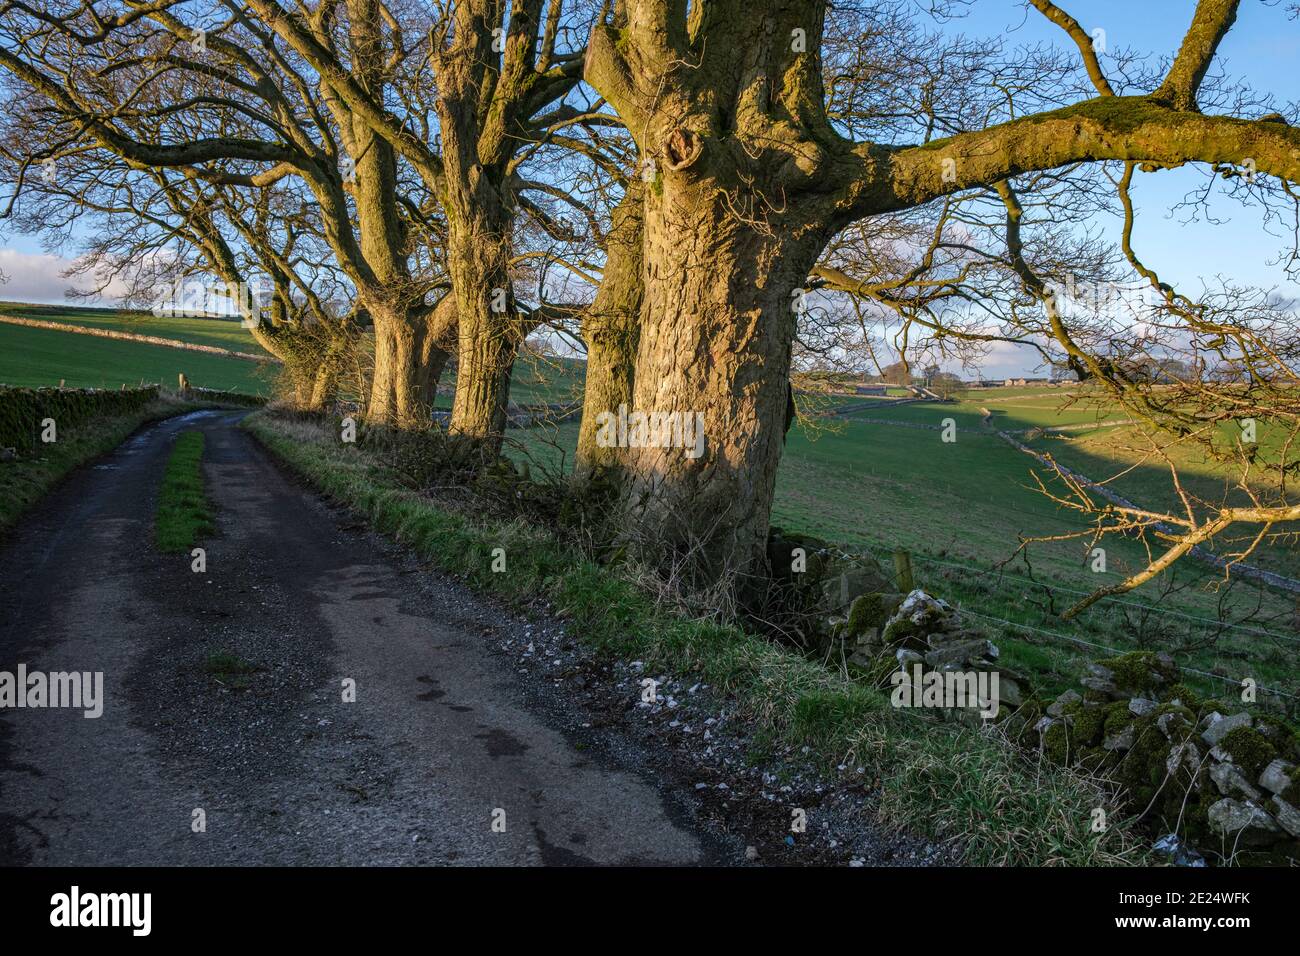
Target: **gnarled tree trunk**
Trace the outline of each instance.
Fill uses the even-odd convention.
[[[650,436],[627,430],[622,501],[630,543],[646,559],[703,583],[766,574],[766,535],[790,404],[789,375],[795,321],[794,298],[834,230],[821,173],[832,136],[825,125],[817,60],[788,42],[796,28],[814,51],[820,41],[818,12],[795,4],[759,18],[629,1],[615,24],[595,26],[587,49],[586,78],[619,112],[636,139],[644,164],[643,299],[630,415],[648,416]]]
[[[770,512],[789,409],[789,372],[795,323],[794,299],[827,240],[820,225],[784,221],[775,229],[744,221],[727,200],[737,189],[714,173],[685,171],[668,174],[646,200],[644,288],[632,407],[640,413],[674,413],[683,440],[667,447],[628,448],[625,459],[624,508],[632,516],[639,549],[664,563],[686,563],[696,579],[712,580],[734,573],[742,576],[763,573]],[[692,420],[703,436],[685,426]]]
[[[603,416],[618,415],[621,407],[631,407],[643,293],[642,266],[642,199],[640,182],[633,182],[615,211],[606,243],[606,263],[601,283],[591,307],[583,314],[582,333],[587,349],[587,356],[582,413],[574,471],[579,478],[589,478],[601,473],[617,473],[623,453],[617,445],[602,441],[599,426]]]
[[[450,430],[476,448],[485,461],[498,456],[504,432],[511,377],[520,340],[519,325],[509,271],[509,242],[503,231],[509,227],[503,217],[481,215],[483,208],[467,204],[454,218],[447,255],[459,317],[457,341],[457,376]]]

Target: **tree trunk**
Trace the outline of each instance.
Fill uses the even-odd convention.
[[[424,363],[428,354],[425,349],[426,328],[424,322],[414,322],[407,314],[382,312],[371,308],[374,325],[374,368],[366,417],[373,422],[403,427],[417,427],[430,423],[433,399]]]
[[[317,369],[308,401],[308,408],[313,411],[321,411],[327,408],[333,401],[337,392],[338,372],[338,365],[332,361],[327,361]]]
[[[438,387],[457,342],[459,314],[454,294],[447,292],[428,316],[428,325],[421,362],[421,386],[428,396],[430,405],[436,405]]]
[[[463,205],[460,214],[453,214],[447,255],[458,312],[457,378],[450,431],[464,440],[483,463],[498,457],[505,428],[511,377],[520,337],[509,267],[508,224],[503,217],[472,214],[499,204],[499,198]]]
[[[313,400],[314,382],[320,368],[322,357],[317,351],[302,326],[297,322],[286,319],[284,310],[273,305],[271,322],[257,321],[250,331],[256,342],[281,361],[280,379],[277,387],[281,395],[287,395],[294,408],[302,410],[312,410],[318,407]]]
[[[789,407],[789,371],[795,322],[794,293],[803,285],[825,241],[821,224],[765,226],[738,216],[714,177],[670,176],[647,196],[644,241],[644,297],[633,394],[635,412],[679,414],[682,438],[671,447],[627,448],[623,505],[633,524],[634,546],[649,558],[685,571],[696,583],[716,581],[734,573],[742,578],[766,574],[765,551],[777,466],[783,445]],[[688,426],[703,421],[702,439]],[[628,446],[637,444],[634,428],[629,427]],[[668,437],[661,428],[658,445]]]
[[[599,424],[605,416],[618,415],[620,407],[629,407],[633,400],[633,388],[643,290],[642,275],[642,197],[639,183],[634,183],[616,209],[606,243],[606,264],[600,287],[590,309],[584,314],[582,330],[587,349],[583,407],[576,454],[575,473],[580,478],[590,478],[602,473],[617,472],[623,451],[615,445],[600,440]]]

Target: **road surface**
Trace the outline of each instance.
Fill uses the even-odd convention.
[[[518,686],[523,679],[487,647],[497,611],[449,580],[423,571],[286,477],[238,424],[241,414],[209,411],[169,420],[141,431],[112,454],[73,475],[0,542],[0,670],[103,672],[104,714],[96,720],[69,709],[0,710],[0,863],[43,865],[685,864],[738,862],[745,848],[693,820],[688,806],[634,760],[618,760],[619,747],[587,747]],[[200,428],[208,437],[203,469],[219,528],[206,545],[207,573],[193,573],[189,555],[161,555],[150,542],[155,498],[167,456],[177,433]],[[257,669],[240,677],[213,667],[227,653]],[[344,702],[344,681],[355,682],[356,702]]]

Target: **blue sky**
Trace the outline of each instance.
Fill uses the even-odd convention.
[[[1170,206],[1205,179],[1203,171],[1193,168],[1140,176],[1134,196],[1140,210],[1135,238],[1141,256],[1166,278],[1192,292],[1219,275],[1300,298],[1300,286],[1289,282],[1279,267],[1269,264],[1285,246],[1285,237],[1263,232],[1259,210],[1240,207],[1235,201],[1220,199],[1210,205],[1217,222],[1187,224],[1169,214]],[[1220,49],[1220,62],[1231,76],[1245,79],[1258,90],[1271,92],[1282,101],[1300,100],[1300,23],[1287,18],[1284,0],[1272,6],[1261,0],[1244,0],[1238,22]],[[1089,30],[1104,28],[1109,49],[1130,47],[1140,51],[1168,55],[1175,53],[1192,15],[1195,0],[1059,0]],[[1011,44],[1047,42],[1073,52],[1073,46],[1064,33],[1020,0],[977,0],[966,15],[943,28],[977,37],[1005,34]],[[57,275],[63,263],[41,255],[39,238],[0,233],[0,268],[11,280],[0,287],[0,298],[60,303],[68,282]],[[986,375],[1024,374],[1030,368],[1014,353],[994,355],[982,368]]]
[[[1285,237],[1263,233],[1260,210],[1243,208],[1233,200],[1220,199],[1210,205],[1215,218],[1226,222],[1188,224],[1169,215],[1170,207],[1204,180],[1204,166],[1138,176],[1133,194],[1139,210],[1134,244],[1150,265],[1173,281],[1198,288],[1200,278],[1223,274],[1244,283],[1279,288],[1300,296],[1300,286],[1289,284],[1280,268],[1268,265],[1284,247]],[[1281,102],[1300,100],[1300,21],[1289,20],[1283,3],[1270,7],[1260,0],[1243,0],[1238,21],[1221,46],[1217,63],[1232,77],[1244,79],[1256,90],[1273,93]],[[1171,56],[1177,50],[1195,7],[1193,0],[1059,0],[1058,5],[1073,15],[1087,31],[1104,28],[1109,49],[1127,48]],[[1074,49],[1062,31],[1020,0],[976,0],[969,15],[948,25],[947,29],[978,37],[1005,32],[1010,39],[1031,43],[1043,41]]]
[[[1137,212],[1133,243],[1140,256],[1166,280],[1193,295],[1219,276],[1235,282],[1275,290],[1281,296],[1300,299],[1300,285],[1290,281],[1276,261],[1287,248],[1286,236],[1274,223],[1272,236],[1264,230],[1262,213],[1221,195],[1210,201],[1209,211],[1214,221],[1186,222],[1186,211],[1172,212],[1171,207],[1205,182],[1205,167],[1192,167],[1138,175],[1132,192]],[[1280,107],[1300,99],[1300,22],[1288,19],[1285,0],[1271,6],[1260,0],[1243,0],[1238,20],[1220,48],[1214,67],[1262,92],[1273,93]],[[1058,5],[1074,16],[1088,32],[1103,28],[1108,50],[1128,48],[1138,52],[1173,57],[1193,16],[1194,0],[1058,0]],[[978,37],[1004,35],[1009,44],[1046,42],[1077,55],[1071,39],[1023,0],[975,0],[966,15],[943,26],[944,31]],[[1025,350],[1000,346],[981,366],[982,375],[994,377],[1035,373]],[[1118,242],[1118,222],[1105,223],[1107,237]]]

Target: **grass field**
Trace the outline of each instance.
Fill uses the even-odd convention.
[[[192,385],[269,396],[276,371],[248,361],[145,344],[0,324],[0,383],[25,386],[55,385],[61,380],[74,387],[113,387],[147,381],[174,387],[179,371],[185,371]],[[157,336],[255,354],[267,354],[236,320],[160,317],[143,312],[0,302],[0,314],[77,326]],[[523,404],[580,401],[585,364],[571,359],[549,359],[528,353],[516,366],[511,388],[511,400]],[[444,376],[437,406],[450,409],[455,376],[451,370]]]
[[[229,319],[158,317],[150,313],[125,310],[38,305],[0,302],[0,315],[91,328],[170,338],[190,344],[206,345],[260,355],[267,354],[238,320]]]
[[[917,583],[960,607],[993,636],[1008,664],[1031,675],[1043,690],[1063,690],[1077,680],[1081,660],[1107,656],[1107,649],[1167,648],[1185,666],[1204,673],[1186,675],[1188,684],[1218,693],[1248,675],[1266,687],[1300,695],[1296,664],[1300,645],[1294,599],[1239,579],[1225,590],[1219,572],[1190,559],[1126,596],[1098,604],[1073,621],[1062,621],[1058,614],[1096,587],[1113,584],[1146,563],[1141,543],[1123,537],[1106,539],[1106,572],[1093,572],[1088,540],[1035,544],[1003,569],[995,566],[1015,556],[1020,539],[1060,535],[1086,527],[1078,516],[1057,506],[1037,490],[1032,474],[1046,469],[979,426],[979,406],[993,408],[988,395],[956,405],[911,404],[893,409],[895,420],[934,426],[947,416],[957,421],[956,442],[944,443],[940,430],[845,419],[830,430],[791,429],[778,475],[772,523],[841,545],[868,549],[888,568],[894,548],[912,553]],[[512,455],[530,458],[549,469],[572,462],[577,424],[511,432]],[[1077,421],[1080,409],[1052,410],[1063,397],[1057,393],[1007,395],[1018,418],[998,424],[1008,430]],[[1168,493],[1169,475],[1154,467],[1132,473],[1129,492]],[[1273,546],[1254,563],[1296,570],[1296,550]],[[1099,472],[1097,459],[1075,462]],[[860,413],[870,418],[891,418],[873,411]],[[1103,436],[1117,429],[1100,429],[1086,434]]]
[[[63,379],[69,387],[117,388],[124,384],[158,383],[174,389],[178,374],[184,371],[193,385],[265,395],[269,394],[276,369],[250,361],[135,342],[94,337],[43,329],[0,324],[0,382],[18,386],[51,386]]]
[[[511,401],[518,404],[544,404],[581,402],[586,363],[570,358],[544,357],[525,351],[515,365],[512,376],[510,395]],[[436,408],[448,409],[452,407],[454,386],[456,378],[454,368],[448,368],[441,379]]]
[[[1193,442],[1178,443],[1163,435],[1151,435],[1134,425],[1065,434],[1042,435],[1027,443],[1038,451],[1051,455],[1060,464],[1107,484],[1112,490],[1147,507],[1180,517],[1185,514],[1185,502],[1177,495],[1169,465],[1176,467],[1180,484],[1198,515],[1225,502],[1237,506],[1250,506],[1250,498],[1236,483],[1239,472],[1223,462],[1214,460],[1203,447]],[[1250,553],[1249,562],[1293,577],[1300,577],[1300,524],[1280,524],[1273,529],[1272,545]],[[1255,529],[1244,527],[1230,530],[1216,539],[1215,548],[1223,553],[1248,547]],[[1276,455],[1280,437],[1260,430],[1256,461]],[[1266,482],[1257,474],[1251,485],[1256,493],[1276,492],[1276,482]],[[1228,436],[1233,425],[1222,430]]]

